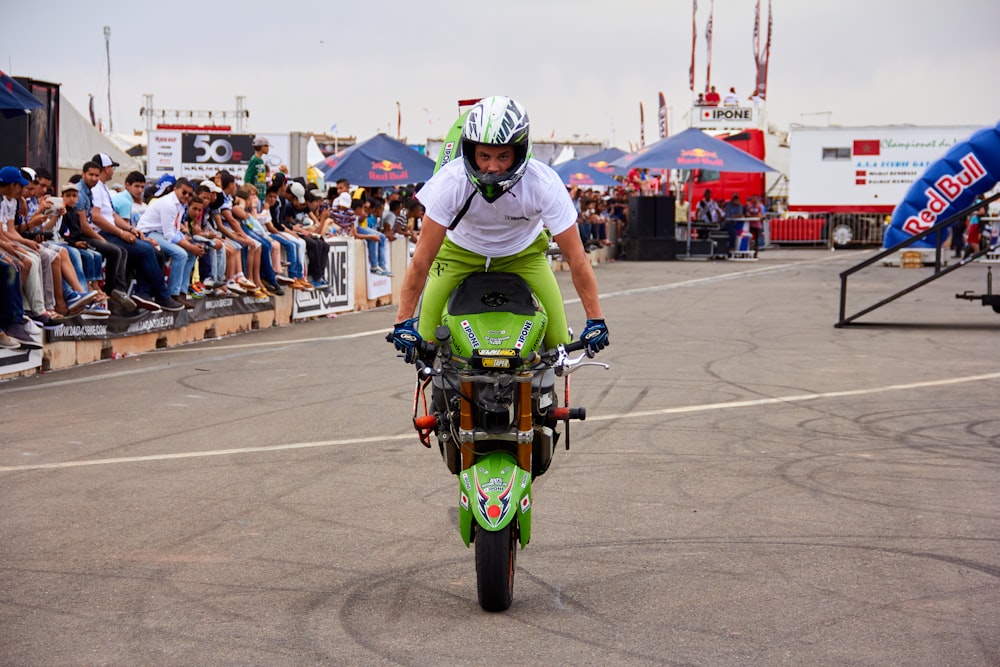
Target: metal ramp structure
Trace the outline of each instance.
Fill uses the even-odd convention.
[[[1000,198],[1000,192],[990,197],[976,203],[937,223],[928,229],[878,253],[841,273],[839,319],[834,327],[840,328],[854,323],[857,319],[878,309],[942,277],[967,266],[980,258],[996,254],[997,250],[986,243],[984,248],[954,264],[944,266],[942,260],[943,242],[948,238],[949,228],[952,223],[987,205]],[[876,303],[847,316],[848,278],[862,270],[932,235],[935,237],[935,260],[933,273],[900,290]],[[988,278],[988,294],[978,295],[967,292],[956,297],[971,300],[982,300],[984,306],[991,305],[996,311],[1000,302],[1000,296],[992,295],[992,272]]]

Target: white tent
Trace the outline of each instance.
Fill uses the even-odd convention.
[[[114,142],[90,124],[89,120],[70,103],[65,96],[60,95],[59,134],[59,182],[64,183],[72,173],[79,173],[84,163],[90,160],[96,153],[105,153],[121,165],[116,171],[115,180],[123,182],[126,175],[133,170],[143,171],[143,167],[139,160],[128,155]]]

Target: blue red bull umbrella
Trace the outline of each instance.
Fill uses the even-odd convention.
[[[554,167],[562,182],[567,185],[590,186],[600,186],[611,187],[621,184],[612,177],[614,169],[609,167],[607,173],[589,165],[586,158],[582,158],[568,161]]]
[[[713,137],[695,128],[689,128],[680,133],[656,142],[636,152],[621,157],[611,162],[612,165],[628,169],[634,168],[645,169],[707,169],[723,172],[733,172],[754,173],[776,171],[772,167],[755,157],[736,148],[724,141]]]
[[[45,105],[19,83],[8,75],[0,71],[0,113],[9,118],[24,114],[31,109],[43,107]]]
[[[349,147],[314,165],[323,175],[324,179],[328,184],[345,177],[352,185],[369,186],[389,186],[419,183],[427,181],[433,174],[435,165],[434,161],[405,144],[384,134],[379,134],[367,140]]]

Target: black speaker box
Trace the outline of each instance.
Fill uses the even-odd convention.
[[[650,238],[637,238],[631,237],[624,240],[624,259],[632,261],[672,261],[676,259],[676,254],[683,251],[683,247],[679,246],[677,241],[672,239]]]
[[[628,236],[635,238],[654,238],[675,239],[674,206],[674,196],[635,196],[629,198],[629,215]]]

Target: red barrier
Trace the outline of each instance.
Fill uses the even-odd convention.
[[[770,241],[775,243],[786,242],[817,242],[822,240],[823,227],[826,221],[821,218],[774,218],[769,220],[770,230]]]

